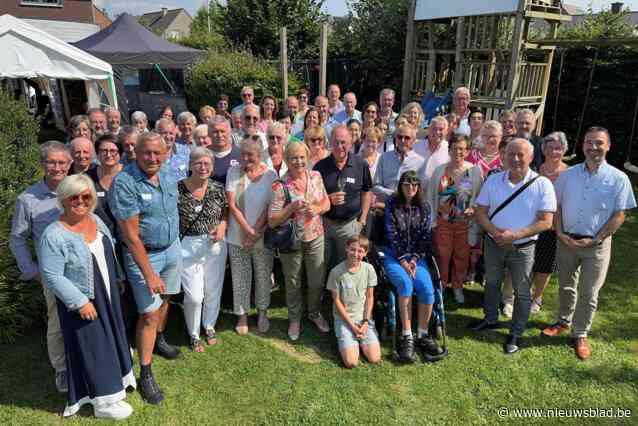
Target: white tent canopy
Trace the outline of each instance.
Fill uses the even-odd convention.
[[[10,15],[6,14],[0,17],[0,51],[2,55],[0,62],[0,78],[64,79],[79,80],[84,80],[87,91],[87,98],[90,107],[98,107],[100,103],[97,84],[103,89],[109,103],[112,107],[117,108],[117,102],[113,77],[113,71],[111,65],[49,34],[44,31]]]
[[[519,0],[448,0],[441,2],[430,0],[417,0],[415,12],[415,21],[430,20],[443,18],[467,16],[495,14],[514,12],[518,11]]]

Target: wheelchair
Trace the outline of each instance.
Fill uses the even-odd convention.
[[[392,360],[396,362],[401,361],[398,351],[397,324],[399,319],[396,307],[397,291],[386,275],[383,264],[385,255],[381,246],[373,241],[366,260],[373,266],[377,274],[378,285],[375,289],[375,304],[373,308],[373,317],[382,341],[387,341],[390,335],[392,340]],[[430,335],[438,341],[442,352],[436,355],[423,352],[423,357],[426,362],[438,362],[449,355],[447,342],[446,323],[442,284],[440,278],[438,266],[434,257],[430,256],[426,261],[433,285],[434,293],[434,302],[430,322],[428,326]],[[412,309],[412,324],[416,324],[417,309]],[[416,303],[416,294],[413,294],[413,303]]]

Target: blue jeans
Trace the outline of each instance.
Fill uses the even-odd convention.
[[[421,260],[417,260],[417,265],[415,278],[410,277],[405,270],[396,259],[386,253],[384,261],[384,268],[388,278],[396,289],[399,297],[410,297],[416,291],[418,303],[428,305],[434,303],[434,293],[432,281],[425,261]]]
[[[513,247],[509,248],[500,248],[491,238],[485,237],[484,253],[486,276],[486,281],[484,297],[484,311],[486,319],[491,322],[498,321],[498,310],[501,299],[501,284],[503,280],[505,267],[509,270],[511,274],[515,298],[511,327],[511,334],[519,338],[523,333],[530,313],[531,301],[532,268],[534,263],[535,245],[531,245],[518,249]]]

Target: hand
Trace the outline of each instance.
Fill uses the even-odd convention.
[[[409,264],[412,278],[415,278],[416,272],[417,263],[416,259],[412,259]]]
[[[321,214],[321,208],[319,204],[308,204],[306,208],[306,213],[312,216]]]
[[[166,289],[165,284],[163,281],[157,274],[153,274],[148,280],[147,278],[147,284],[151,295],[160,294],[161,294],[165,293]]]
[[[330,194],[328,196],[330,200],[331,204],[336,206],[345,204],[345,197],[346,193],[342,191],[338,191]]]
[[[97,319],[97,313],[92,302],[89,301],[78,310],[78,312],[80,316],[83,320],[92,321],[96,319]]]
[[[588,238],[583,238],[585,239],[577,240],[573,240],[574,245],[578,248],[587,248],[592,247],[596,244],[594,239]]]
[[[358,228],[358,233],[361,233],[364,228],[366,227],[366,223],[365,221],[357,220],[357,224],[359,229]]]
[[[306,201],[304,200],[294,200],[296,201],[292,201],[289,205],[290,210],[291,208],[291,212],[295,212],[297,211],[306,209],[307,205]]]
[[[497,244],[500,247],[504,247],[512,244],[517,238],[514,232],[513,232],[509,230],[504,230],[500,232],[499,232],[495,235],[492,236],[494,240]]]
[[[211,239],[215,242],[223,241],[224,237],[225,237],[226,227],[227,226],[225,221],[223,221],[219,224],[216,227],[210,231],[210,235]]]
[[[33,280],[38,281],[36,282],[42,283],[42,277],[40,273],[38,272],[33,278]]]
[[[572,249],[579,248],[579,247],[576,240],[574,240],[566,234],[562,233],[561,234],[557,234],[557,238],[564,244],[569,248]]]
[[[353,322],[351,326],[351,329],[354,335],[358,338],[361,333],[361,326],[359,326],[355,323]]]
[[[368,333],[368,327],[369,329],[368,322],[364,322],[359,328],[360,333],[358,335],[357,333],[357,338],[362,339],[366,337]]]
[[[466,218],[471,218],[473,217],[475,212],[473,208],[467,208],[463,213]]]
[[[444,204],[440,204],[438,209],[438,213],[442,215],[446,215],[450,213],[452,209],[452,206],[446,203],[442,203]]]

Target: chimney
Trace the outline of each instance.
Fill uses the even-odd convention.
[[[162,16],[166,16],[167,12],[168,9],[166,7],[162,7],[161,9],[162,13]],[[622,6],[622,3],[619,4]],[[612,6],[613,8],[613,5]]]
[[[621,13],[623,7],[623,3],[621,2],[613,2],[615,3],[611,3],[611,11],[613,14],[617,14]]]

